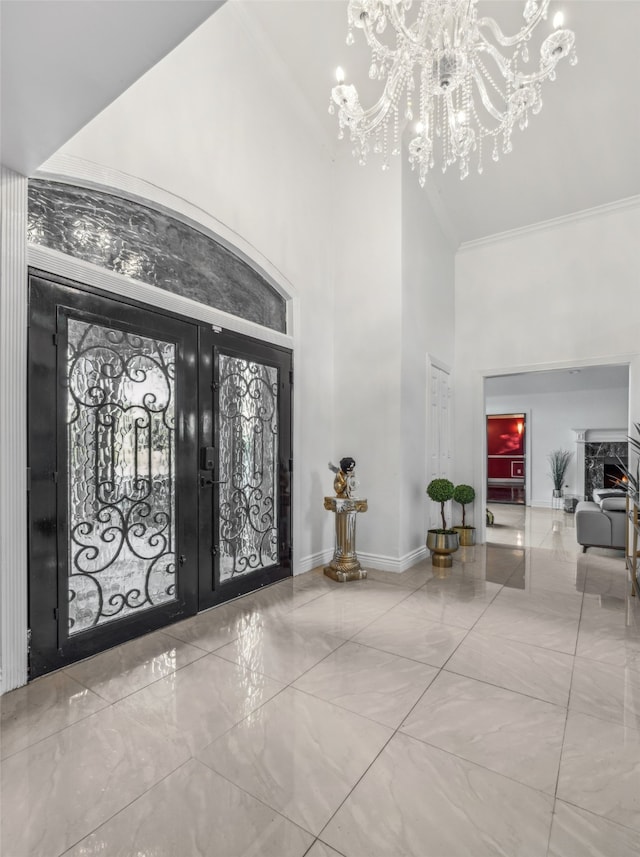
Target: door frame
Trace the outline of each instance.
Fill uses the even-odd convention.
[[[425,435],[426,454],[425,459],[426,470],[424,480],[426,486],[433,478],[440,477],[452,478],[451,468],[452,462],[454,416],[453,411],[454,398],[453,393],[453,375],[451,367],[428,352],[426,356]],[[442,422],[438,418],[438,423],[434,425],[433,414],[434,399],[432,385],[432,373],[434,369],[447,376],[447,413],[446,426],[442,427]],[[445,442],[447,449],[447,472],[443,473],[440,464],[441,454],[438,455],[438,472],[434,473],[430,463],[433,457],[432,447],[437,444],[439,451],[441,446],[441,439]],[[439,526],[437,504],[429,503],[426,512],[426,518],[430,526]],[[451,500],[446,503],[446,513],[449,518],[451,514]]]
[[[184,324],[192,325],[198,338],[192,360],[197,369],[197,359],[200,337],[214,331],[225,337],[222,326],[204,324],[196,318],[155,306],[114,289],[106,290],[87,282],[78,281],[63,275],[29,265],[28,280],[33,276],[39,276],[70,287],[79,292],[84,293],[98,300],[103,299],[115,301],[123,306],[144,312],[151,312],[170,321],[174,320]],[[252,576],[239,586],[226,590],[224,599],[218,598],[208,601],[202,597],[198,600],[198,569],[196,568],[196,588],[189,596],[189,609],[184,615],[194,615],[200,610],[242,594],[291,575],[293,551],[289,548],[288,554],[281,570],[275,575]],[[259,352],[261,348],[265,353],[278,352],[287,356],[291,367],[293,359],[293,351],[285,346],[253,337],[248,337],[240,331],[229,328],[225,336],[238,347],[240,341],[251,342]],[[135,628],[136,632],[125,637],[129,640],[157,627],[165,627],[173,621],[183,618],[182,614],[178,614],[167,620],[151,627],[141,616],[140,631],[135,622],[128,623],[127,628]],[[286,418],[286,444],[290,457],[287,463],[292,459],[293,413],[292,407]],[[57,661],[54,666],[47,665],[45,669],[40,669],[38,664],[32,664],[32,669],[27,671],[27,679],[64,665],[63,661]],[[193,489],[197,496],[198,487],[198,442],[194,445]],[[106,629],[99,639],[109,638],[110,642],[96,647],[95,651],[100,651],[125,640],[115,639]],[[106,273],[106,279],[112,283],[127,279],[98,269],[99,281]],[[260,328],[270,334],[269,339],[285,340],[289,344],[291,338],[271,330]],[[195,533],[193,540],[194,547],[198,545],[198,514],[195,513],[191,523]],[[196,400],[196,416],[198,412],[198,386],[194,384],[193,396]],[[28,623],[31,624],[31,596],[28,592],[27,603],[29,614]],[[290,510],[287,520],[287,525],[291,534],[293,526]],[[135,283],[145,290],[162,291],[157,288]],[[197,307],[200,305],[188,299],[182,299],[178,296],[170,295]],[[260,327],[238,319],[238,326],[250,325]],[[78,660],[77,656],[70,654],[68,663]],[[69,260],[77,263],[82,272],[86,263]],[[85,657],[96,652],[87,650],[80,657]],[[104,627],[108,629],[120,623],[107,623]],[[29,585],[31,578],[31,573],[27,567],[27,579]],[[32,630],[29,626],[27,638],[30,643]],[[27,560],[29,566],[31,554],[30,543]],[[30,511],[27,518],[30,525],[31,517]],[[29,663],[30,645],[27,651]],[[30,535],[28,531],[26,536],[30,541]],[[63,489],[58,486],[58,493]],[[292,374],[288,381],[292,382]],[[157,608],[150,612],[155,613]]]
[[[487,498],[487,502],[492,502],[525,506],[529,505],[530,490],[530,457],[529,453],[530,445],[530,415],[525,409],[510,411],[498,410],[494,412],[487,409],[485,418],[486,444],[486,467],[487,477],[485,486]],[[497,418],[514,418],[522,416],[522,432],[524,435],[523,452],[522,456],[514,456],[524,458],[524,498],[521,504],[512,500],[488,500],[489,490],[488,474],[489,472],[489,446],[488,442],[489,430],[489,420]],[[511,466],[513,469],[513,462]]]
[[[182,198],[144,180],[77,158],[53,156],[46,168],[35,172],[40,177],[97,187],[165,209],[207,231],[266,275],[287,301],[287,334],[279,334],[194,301],[177,296],[156,287],[81,261],[51,249],[27,243],[27,179],[2,165],[0,194],[6,213],[6,246],[0,264],[3,277],[0,322],[0,347],[5,358],[0,396],[3,436],[6,446],[1,456],[4,476],[0,508],[1,553],[3,572],[0,582],[0,622],[2,641],[0,656],[0,694],[25,684],[27,680],[28,629],[27,616],[27,475],[26,432],[27,306],[26,287],[28,266],[103,288],[107,293],[137,297],[144,303],[165,308],[169,311],[277,343],[297,351],[300,339],[300,297],[295,285],[256,247],[220,220]],[[300,459],[301,443],[298,427],[302,417],[302,397],[295,396],[293,417],[295,458]],[[294,565],[305,570],[300,564],[301,518],[294,516]],[[294,473],[294,492],[300,497],[301,472],[298,467]]]
[[[31,488],[28,494],[28,562],[30,645],[30,677],[35,677],[156,629],[197,612],[197,496],[194,492],[197,468],[197,435],[194,423],[198,405],[196,383],[188,383],[190,373],[196,378],[197,325],[84,288],[79,284],[44,272],[29,270],[29,294],[37,296],[31,312],[39,317],[37,324],[30,325],[28,447]],[[176,556],[185,557],[177,574],[178,590],[175,599],[74,635],[66,634],[68,616],[67,595],[68,563],[67,474],[63,465],[68,459],[67,441],[63,427],[66,402],[61,383],[65,360],[60,355],[66,342],[65,331],[69,317],[84,319],[174,342],[177,348],[178,377],[176,411],[183,419],[176,424]],[[44,412],[45,419],[55,413],[55,432],[50,424],[39,420],[37,412]],[[39,355],[46,355],[44,360],[32,361]]]
[[[218,352],[255,360],[278,369],[278,421],[279,441],[278,445],[279,467],[278,524],[279,564],[250,572],[233,580],[221,584],[219,580],[220,560],[216,534],[211,533],[211,521],[216,520],[219,507],[219,490],[216,484],[220,477],[217,459],[213,477],[214,481],[213,490],[207,486],[200,485],[199,521],[200,545],[199,609],[203,610],[290,576],[292,572],[291,484],[293,465],[292,432],[292,392],[293,354],[288,350],[234,333],[201,327],[199,347],[200,363],[200,404],[199,447],[202,454],[208,448],[219,449],[218,428],[215,422],[219,399],[218,368]]]

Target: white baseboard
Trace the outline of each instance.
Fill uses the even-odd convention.
[[[407,570],[420,561],[426,558],[428,553],[425,545],[422,545],[399,558],[369,553],[358,552],[358,559],[364,569],[370,568],[378,570],[400,573]],[[301,574],[319,566],[328,564],[333,556],[333,548],[329,548],[301,558],[295,565],[294,575]]]
[[[410,568],[418,562],[426,558],[428,553],[425,545],[422,545],[401,557],[395,558],[389,556],[358,552],[358,557],[364,569],[369,567],[373,569],[398,573],[402,573]]]
[[[385,554],[367,553],[358,552],[358,558],[363,568],[370,568],[379,571],[392,571],[399,574],[427,557],[428,554],[426,545],[422,545],[400,557],[383,556]]]
[[[294,575],[302,574],[320,566],[328,564],[333,556],[333,548],[328,548],[302,558],[295,562]]]

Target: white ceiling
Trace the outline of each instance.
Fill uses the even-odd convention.
[[[565,13],[565,26],[575,31],[579,63],[572,68],[565,59],[558,65],[556,81],[545,84],[541,114],[531,118],[529,128],[513,135],[513,152],[496,163],[485,156],[482,176],[472,170],[466,181],[460,181],[457,168],[444,175],[438,169],[428,176],[425,192],[438,201],[459,240],[468,241],[614,202],[640,193],[640,111],[637,106],[640,89],[640,52],[636,46],[640,29],[640,2],[636,0],[557,0],[551,4],[551,16],[561,8]],[[284,0],[256,0],[246,4],[283,60],[302,97],[310,103],[329,139],[337,142],[337,120],[326,112],[335,69],[340,64],[346,71],[347,81],[356,85],[366,107],[374,100],[376,91],[367,74],[370,58],[361,33],[356,31],[356,44],[346,47],[346,0],[306,0],[297,3]],[[519,29],[524,0],[480,1],[479,13],[495,17],[508,33]],[[366,169],[379,168],[372,159]],[[349,148],[347,139],[339,145]]]
[[[103,109],[185,38],[222,4],[219,0],[0,0],[0,150],[2,163],[20,173],[28,176]]]
[[[628,365],[599,365],[568,369],[521,373],[490,377],[485,380],[485,393],[487,397],[515,395],[529,395],[578,391],[589,391],[613,389],[617,388],[628,389]]]
[[[486,157],[483,176],[473,173],[462,183],[456,171],[431,173],[425,191],[459,241],[468,241],[610,203],[640,194],[640,112],[637,105],[640,88],[640,54],[636,46],[640,25],[640,0],[562,0],[551,5],[566,12],[566,25],[575,31],[579,62],[576,68],[562,62],[556,82],[547,84],[543,94],[544,107],[525,132],[514,134],[514,152],[496,164]],[[30,174],[68,139],[222,4],[209,0],[1,0],[2,162],[22,173]],[[364,98],[375,87],[367,78],[369,55],[362,43],[346,48],[346,0],[228,0],[241,7],[282,62],[283,70],[297,90],[301,114],[317,116],[316,130],[332,153],[349,142],[337,142],[336,119],[326,113],[335,67],[342,64]],[[508,29],[516,26],[524,1],[480,2],[480,12],[496,17]],[[378,169],[373,160],[365,169]]]

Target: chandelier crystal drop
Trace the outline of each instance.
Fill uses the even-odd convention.
[[[332,90],[329,112],[338,112],[339,139],[348,128],[359,164],[365,164],[370,153],[383,155],[383,169],[388,169],[390,156],[399,153],[403,127],[412,122],[413,135],[408,144],[409,162],[418,172],[421,187],[438,159],[443,171],[458,161],[462,180],[468,175],[471,157],[477,158],[477,170],[481,174],[484,141],[488,136],[493,160],[511,151],[514,124],[526,129],[530,114],[537,114],[542,106],[541,91],[543,80],[554,80],[557,61],[568,55],[573,66],[576,62],[574,33],[566,28],[553,30],[541,44],[538,70],[529,67],[529,44],[533,31],[542,20],[546,20],[550,0],[526,0],[523,13],[524,24],[514,36],[506,36],[493,18],[477,16],[476,0],[349,0],[347,45],[354,44],[354,30],[361,30],[372,53],[369,78],[384,82],[382,95],[368,110],[362,107],[355,85],[344,83],[344,73],[338,68],[338,84]],[[561,26],[562,16],[557,14],[553,24]]]

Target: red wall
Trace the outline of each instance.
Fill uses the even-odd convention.
[[[494,417],[487,417],[487,426],[488,479],[524,479],[524,453],[525,419],[522,414]]]

